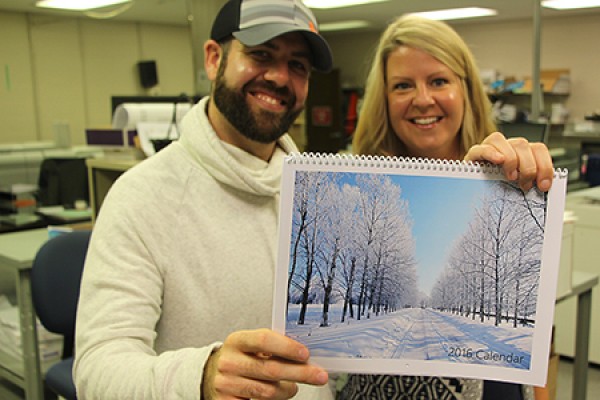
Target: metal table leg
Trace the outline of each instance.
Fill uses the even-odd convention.
[[[589,336],[590,330],[591,306],[592,290],[590,289],[578,294],[577,311],[575,353],[573,376],[572,400],[585,400],[587,395],[588,365]]]
[[[27,400],[44,400],[43,383],[39,358],[39,352],[37,336],[36,316],[33,308],[31,292],[30,270],[20,270],[17,275],[16,287],[17,289],[17,299],[19,311],[24,368],[25,394]]]

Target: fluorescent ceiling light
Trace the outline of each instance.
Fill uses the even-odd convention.
[[[319,31],[323,32],[340,31],[363,28],[370,25],[368,21],[362,20],[347,20],[349,21],[344,21],[329,23],[324,23],[319,25]]]
[[[124,3],[131,1],[132,0],[41,0],[36,3],[36,7],[51,8],[73,10],[86,10],[98,8]]]
[[[565,9],[574,9],[587,8],[600,7],[600,0],[547,0],[542,2],[542,6],[549,8],[564,10]]]
[[[413,15],[418,15],[429,19],[440,20],[449,20],[470,18],[488,16],[497,15],[497,11],[492,9],[483,8],[475,7],[469,7],[467,8],[460,8],[440,10],[426,12],[410,13]]]
[[[303,2],[307,7],[312,8],[322,9],[337,8],[359,5],[389,1],[387,0],[304,0]]]

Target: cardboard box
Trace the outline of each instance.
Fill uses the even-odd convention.
[[[552,332],[552,337],[550,349],[546,385],[543,387],[534,387],[534,396],[535,400],[556,400],[557,388],[558,375],[559,361],[560,359],[559,355],[555,353],[554,344],[554,326]]]
[[[556,400],[558,375],[559,361],[560,358],[558,354],[552,354],[550,357],[548,367],[548,375],[546,387],[548,395],[548,400]]]
[[[542,85],[544,93],[565,94],[570,94],[570,69],[548,69],[540,71],[540,82]],[[532,82],[531,77],[527,77],[524,81],[522,92],[527,93],[532,93]]]

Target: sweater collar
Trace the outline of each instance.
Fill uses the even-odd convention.
[[[261,196],[272,196],[279,193],[283,160],[285,154],[298,150],[289,134],[284,135],[278,140],[276,149],[270,161],[266,162],[238,148],[222,142],[218,137],[208,119],[206,111],[209,99],[205,97],[198,102],[185,116],[181,123],[182,133],[179,141],[194,160],[219,182],[245,192]]]

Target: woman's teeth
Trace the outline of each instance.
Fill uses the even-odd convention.
[[[429,117],[427,118],[417,118],[413,119],[414,123],[421,125],[428,125],[436,122],[441,118],[437,117]]]

